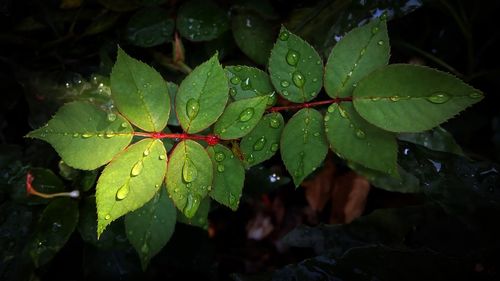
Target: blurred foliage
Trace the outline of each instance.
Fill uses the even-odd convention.
[[[210,14],[198,13],[192,2],[169,0],[97,0],[23,1],[5,0],[0,3],[0,89],[2,93],[0,118],[0,280],[124,280],[189,279],[227,280],[231,272],[234,280],[497,280],[500,262],[499,251],[500,180],[498,163],[500,159],[500,114],[498,110],[498,33],[492,21],[500,8],[498,2],[397,0],[231,1],[203,2]],[[298,222],[281,212],[301,209],[305,203],[300,189],[295,191],[289,177],[276,159],[248,170],[241,210],[235,213],[225,211],[216,204],[205,202],[203,215],[176,225],[175,235],[143,273],[139,258],[126,238],[123,220],[111,225],[98,241],[95,236],[96,218],[93,191],[98,171],[77,171],[65,166],[49,145],[23,139],[27,132],[45,123],[63,103],[81,99],[111,111],[109,76],[117,45],[154,67],[168,80],[176,84],[194,67],[218,51],[223,64],[264,65],[266,55],[281,24],[307,40],[325,57],[338,40],[349,30],[383,14],[388,13],[392,49],[390,62],[408,62],[428,65],[454,74],[487,94],[484,101],[439,128],[419,134],[401,134],[399,160],[401,180],[392,179],[335,158],[336,169],[341,173],[351,169],[366,177],[377,189],[371,191],[365,214],[350,224],[301,226],[289,232]],[[271,238],[259,242],[247,240],[245,223],[264,208],[274,213],[272,225],[287,225],[272,232]],[[26,174],[29,170],[33,173],[37,190],[49,193],[76,190],[82,195],[77,199],[44,199],[26,196]],[[178,120],[172,119],[168,121],[175,132]],[[319,213],[316,223],[324,221]],[[311,216],[301,210],[300,216]],[[177,16],[184,9],[184,18]],[[388,209],[394,205],[406,207]]]

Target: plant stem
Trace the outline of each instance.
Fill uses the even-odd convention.
[[[337,98],[329,100],[313,102],[308,103],[296,104],[285,106],[272,107],[267,110],[270,112],[276,112],[285,110],[289,110],[306,108],[329,104],[344,102],[352,102],[352,97],[346,97],[342,98]]]
[[[155,132],[151,133],[145,132],[134,132],[134,136],[138,136],[147,137],[155,139],[161,139],[165,138],[174,139],[179,139],[183,140],[186,139],[197,140],[201,140],[206,141],[209,145],[213,146],[219,142],[219,138],[216,136],[211,134],[209,135],[202,135],[183,133],[167,133]]]

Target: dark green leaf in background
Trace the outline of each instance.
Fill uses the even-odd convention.
[[[130,19],[127,25],[127,37],[128,41],[137,46],[144,47],[152,47],[167,42],[172,41],[174,26],[174,21],[168,17],[168,12],[162,8],[156,7],[152,7],[148,8],[145,8],[136,12]]]
[[[227,14],[224,10],[210,0],[192,0],[185,3],[179,8],[177,16],[177,29],[182,36],[192,41],[208,41],[216,38],[227,30],[229,26]]]

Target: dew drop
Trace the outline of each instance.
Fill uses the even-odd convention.
[[[109,220],[111,217],[108,213],[105,217],[105,220]]]
[[[271,145],[270,149],[272,152],[276,152],[279,148],[279,147],[278,143],[275,143]]]
[[[124,121],[121,125],[122,128],[127,128],[128,126],[129,125],[125,122]]]
[[[435,93],[431,96],[427,97],[427,100],[432,103],[439,104],[441,104],[447,102],[451,97],[446,93],[442,92],[439,92]]]
[[[327,110],[330,114],[331,113],[334,112],[335,108],[333,105],[330,105]]]
[[[270,118],[269,122],[269,126],[272,128],[279,128],[280,126],[280,120],[277,118],[271,117],[273,118]]]
[[[143,246],[141,248],[141,252],[145,254],[148,254],[149,252],[149,246],[147,244],[143,244]]]
[[[283,96],[288,96],[289,95],[288,91],[282,91]]]
[[[83,139],[84,138],[89,138],[93,136],[93,135],[89,133],[85,133],[81,135]]]
[[[375,101],[381,100],[380,99],[380,97],[371,97],[370,100]]]
[[[339,107],[339,110],[341,117],[346,118],[348,117],[347,112],[343,109]]]
[[[186,113],[189,119],[194,119],[197,115],[199,111],[200,107],[200,105],[198,101],[196,99],[192,98],[190,99],[189,99],[186,105]]]
[[[235,76],[231,78],[230,81],[232,84],[236,85],[240,83],[241,81],[241,79],[237,76]]]
[[[217,162],[220,162],[224,160],[225,158],[225,154],[221,152],[217,152],[215,155],[215,157],[214,157]]]
[[[148,156],[150,153],[151,152],[147,149],[143,152],[143,156]]]
[[[473,92],[469,94],[469,97],[474,99],[478,99],[483,97],[483,95],[479,92]]]
[[[74,138],[79,137],[79,133],[74,133],[73,136]]]
[[[266,143],[266,138],[263,136],[261,137],[254,143],[253,148],[255,151],[259,151],[263,149]]]
[[[158,158],[160,159],[158,160],[165,160],[166,159],[166,155],[162,154],[161,155],[160,154]]]
[[[390,99],[388,100],[394,101],[392,102],[396,102],[400,100],[400,97],[398,96],[392,96],[388,98]]]
[[[242,82],[241,87],[243,90],[248,90],[252,89],[252,86],[250,78],[247,78]]]
[[[234,70],[238,72],[242,70],[242,67],[240,66],[236,66],[235,65]]]
[[[285,31],[282,31],[279,35],[279,39],[282,41],[287,41],[289,37],[289,32]]]
[[[359,129],[356,131],[356,137],[361,138],[359,139],[364,139],[366,136],[365,132]]]
[[[231,193],[229,195],[229,205],[233,206],[234,205],[237,203],[236,198],[236,196]]]
[[[291,66],[296,66],[298,63],[300,59],[300,55],[297,51],[293,50],[289,50],[287,53],[286,58],[286,62]]]
[[[131,176],[133,176],[134,177],[139,175],[142,171],[143,167],[143,163],[142,161],[138,161],[137,164],[136,162],[132,168],[131,172]]]
[[[225,168],[223,164],[218,164],[217,167],[217,171],[221,173],[224,172]]]
[[[366,50],[366,48],[362,48],[360,52],[360,55],[363,56],[365,54]]]
[[[111,138],[115,136],[114,132],[109,131],[105,133],[105,137],[107,138]]]
[[[287,88],[290,84],[288,81],[284,80],[283,79],[280,83],[280,84],[283,88]]]
[[[379,30],[379,27],[375,26],[376,27],[373,27],[371,31],[372,31],[372,34],[376,34]]]
[[[304,122],[307,126],[310,122],[310,119],[311,118],[307,117],[304,119]]]
[[[116,199],[118,200],[122,200],[126,198],[129,193],[130,190],[129,183],[128,181],[124,184],[117,190],[116,195]]]
[[[231,89],[230,87],[229,92],[232,97],[236,96],[237,93],[236,89],[232,88]]]
[[[247,108],[241,112],[239,116],[239,120],[242,122],[246,122],[250,120],[253,117],[254,113],[254,109],[252,108]]]
[[[317,132],[313,134],[313,136],[318,137],[321,135],[319,134],[321,133]]]
[[[189,194],[188,193],[186,205],[183,211],[184,215],[189,218],[192,218],[196,213],[198,209],[200,202],[200,201],[195,195]]]
[[[108,121],[112,122],[116,120],[117,117],[116,114],[112,113],[108,113],[107,116]]]
[[[327,114],[324,118],[324,121],[327,122],[330,120],[330,116],[328,115]]]
[[[382,40],[380,40],[376,43],[380,46],[384,45],[384,41]]]
[[[248,164],[249,163],[253,163],[255,160],[255,158],[253,154],[250,154],[247,159]]]
[[[300,88],[302,88],[304,86],[305,82],[305,78],[302,74],[301,72],[297,71],[292,74],[292,80],[295,85]]]
[[[187,183],[189,183],[195,180],[198,172],[196,167],[192,161],[188,158],[186,158],[186,159],[183,166],[182,172],[183,180]]]

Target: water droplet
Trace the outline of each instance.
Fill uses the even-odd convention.
[[[263,149],[266,143],[266,138],[263,136],[261,137],[254,143],[253,148],[255,151],[259,151]]]
[[[307,116],[304,120],[304,122],[306,125],[310,123],[310,118],[308,117]]]
[[[85,133],[81,135],[83,139],[84,138],[89,138],[93,136],[93,135],[89,133]]]
[[[317,132],[313,134],[313,136],[318,137],[321,135],[319,134],[321,133]]]
[[[183,180],[187,183],[189,183],[195,180],[198,172],[196,167],[192,161],[188,158],[186,158],[186,159],[183,166],[182,172]]]
[[[432,103],[439,104],[441,104],[447,102],[451,98],[447,93],[441,92],[436,92],[431,96],[427,97],[427,100]]]
[[[292,80],[295,85],[300,88],[302,88],[304,86],[305,82],[305,78],[302,74],[301,72],[297,71],[292,74]]]
[[[392,102],[396,102],[400,100],[400,97],[398,96],[392,96],[388,98],[390,99],[388,100],[394,101]]]
[[[225,168],[223,164],[218,164],[217,167],[217,171],[222,173],[223,171],[224,173]]]
[[[108,121],[112,122],[116,120],[117,117],[116,114],[112,113],[108,113],[107,116]]]
[[[286,58],[286,62],[291,66],[295,66],[297,65],[299,60],[300,60],[300,55],[297,51],[293,50],[289,50],[287,53]]]
[[[250,78],[247,78],[242,82],[241,87],[243,90],[251,90],[252,88],[252,86]]]
[[[192,218],[196,213],[198,209],[200,202],[200,201],[195,195],[189,194],[188,193],[186,205],[183,211],[184,215],[189,218]]]
[[[372,34],[376,34],[379,30],[379,27],[375,26],[376,27],[373,27],[371,31],[372,31]]]
[[[231,193],[229,195],[229,205],[233,206],[234,205],[237,203],[236,200],[236,196]]]
[[[166,159],[166,155],[162,154],[160,155],[159,156],[159,160],[165,160]]]
[[[270,148],[272,152],[276,152],[279,148],[279,144],[277,143],[273,143],[275,144],[272,144]]]
[[[343,109],[339,107],[339,110],[341,117],[346,118],[348,117],[347,112]]]
[[[198,101],[193,98],[189,99],[186,105],[186,112],[189,119],[194,119],[197,115],[199,111],[200,107],[200,105]]]
[[[381,46],[384,45],[384,41],[382,40],[380,40],[376,43]]]
[[[121,125],[122,128],[127,128],[128,126],[129,125],[125,122],[124,121]]]
[[[469,97],[474,99],[478,99],[483,97],[483,94],[479,92],[473,92],[469,94]]]
[[[75,133],[72,135],[74,138],[79,137],[79,133]]]
[[[288,40],[289,36],[289,32],[285,31],[283,31],[279,34],[279,38],[281,41],[285,41]]]
[[[335,106],[334,105],[330,105],[327,110],[330,114],[331,113],[334,112],[335,108]]]
[[[107,138],[111,138],[115,136],[114,132],[110,131],[109,131],[105,133],[105,137]]]
[[[232,84],[236,85],[240,83],[241,81],[241,79],[237,76],[235,76],[231,78],[230,81]]]
[[[288,96],[289,95],[288,91],[282,91],[282,93],[284,96]]]
[[[143,246],[141,248],[141,252],[145,254],[148,254],[149,252],[149,246],[147,244],[143,244]]]
[[[313,78],[312,80],[313,82],[317,82],[319,80],[317,78]]]
[[[148,156],[150,153],[150,152],[147,148],[143,153],[144,156]]]
[[[129,193],[130,190],[129,183],[128,181],[124,184],[117,190],[116,195],[116,199],[118,200],[122,200],[126,198]]]
[[[134,177],[139,175],[142,171],[143,167],[143,163],[142,161],[138,161],[137,164],[136,162],[132,168],[131,172],[131,176],[133,176]]]
[[[234,95],[235,97],[237,93],[236,89],[232,88],[230,88],[229,91],[230,95],[234,97]]]
[[[220,162],[224,160],[225,158],[225,154],[221,152],[217,152],[215,155],[215,157],[214,157],[217,162]]]
[[[111,217],[108,213],[105,217],[105,220],[109,220]]]
[[[330,120],[330,116],[329,115],[325,115],[324,120],[326,122],[328,122]]]
[[[210,77],[211,76],[211,72],[209,72],[211,71],[207,72],[207,77]]]
[[[250,154],[247,159],[248,164],[249,163],[253,163],[255,160],[255,158],[253,154]]]
[[[353,73],[351,70],[347,75],[347,77],[351,77]]]
[[[375,101],[381,100],[380,99],[380,97],[371,97],[370,100]]]
[[[253,117],[254,113],[254,109],[252,108],[247,108],[241,112],[239,116],[239,120],[242,122],[246,122],[250,120]]]
[[[356,136],[361,139],[364,139],[366,136],[365,132],[359,129],[356,131]]]
[[[280,126],[280,120],[278,118],[272,117],[271,117],[269,121],[269,124],[271,128],[279,128]]]
[[[284,80],[283,79],[280,83],[280,84],[283,88],[287,88],[290,84],[288,81]]]
[[[234,70],[238,72],[242,70],[242,67],[240,66],[236,66],[235,65]]]

